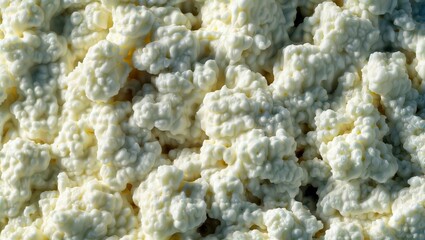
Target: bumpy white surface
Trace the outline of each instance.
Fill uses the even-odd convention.
[[[124,239],[208,239],[326,239],[425,239],[425,3],[421,0],[51,0],[2,0],[0,4],[0,239]]]

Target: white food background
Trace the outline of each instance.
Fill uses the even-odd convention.
[[[425,0],[413,0],[187,0],[0,0],[0,239],[124,239],[162,240],[167,239],[348,239],[425,239]]]

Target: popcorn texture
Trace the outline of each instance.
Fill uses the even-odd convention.
[[[425,239],[425,4],[419,0],[72,0],[2,0],[0,4],[0,239],[106,239],[110,240],[243,239],[353,239]]]

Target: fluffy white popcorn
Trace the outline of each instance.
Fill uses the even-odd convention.
[[[167,239],[175,233],[188,231],[197,227],[206,219],[206,204],[204,199],[206,192],[206,188],[205,183],[197,181],[193,182],[187,182],[183,180],[183,172],[172,166],[160,166],[157,170],[153,171],[147,178],[135,191],[133,197],[134,201],[139,208],[144,209],[138,214],[141,221],[141,228],[147,239]]]
[[[125,52],[141,45],[144,43],[143,39],[149,32],[154,21],[153,14],[146,8],[142,6],[126,5],[120,5],[113,9],[112,17],[113,25],[110,29],[106,39],[118,45],[123,52]]]
[[[201,138],[201,134],[198,122],[193,120],[195,113],[196,106],[200,105],[206,93],[210,91],[215,87],[219,73],[217,65],[212,59],[203,64],[196,64],[194,71],[185,71],[181,73],[163,73],[152,80],[152,85],[145,84],[142,90],[133,100],[133,106],[135,121],[138,126],[151,130],[154,128],[160,130],[170,138],[174,139],[180,143],[191,141]]]
[[[249,231],[254,225],[266,230],[265,223],[267,216],[263,216],[260,205],[270,209],[276,206],[285,206],[289,204],[288,199],[296,195],[300,185],[305,176],[303,170],[297,165],[294,154],[295,146],[293,138],[282,129],[278,130],[274,136],[269,137],[260,129],[255,129],[239,135],[229,148],[219,142],[204,142],[199,157],[205,170],[200,171],[202,178],[207,178],[214,196],[210,200],[213,207],[207,216],[220,221],[221,234],[228,238],[255,235],[258,233]],[[191,155],[196,159],[198,155]],[[276,239],[281,238],[276,235]],[[197,167],[192,164],[190,166]]]
[[[20,37],[13,35],[0,40],[1,58],[4,62],[4,65],[7,66],[7,71],[14,75],[16,77],[22,77],[28,74],[33,74],[30,72],[37,72],[37,68],[36,64],[40,64],[59,63],[57,64],[53,64],[48,68],[52,68],[51,73],[56,79],[60,73],[64,73],[63,70],[60,59],[67,53],[66,42],[64,38],[52,32],[44,33],[37,35],[29,32],[25,32],[22,37]]]
[[[189,30],[192,28],[192,24],[194,20],[194,17],[192,13],[182,13],[183,9],[175,7],[167,6],[153,6],[148,10],[151,10],[155,17],[155,21],[152,27],[155,32],[161,27],[168,26],[182,26]],[[193,2],[188,2],[189,5],[193,5]],[[169,0],[166,2],[170,3],[173,2]],[[181,0],[176,0],[179,1]],[[185,3],[180,3],[183,4]]]
[[[202,162],[200,160],[200,155],[197,151],[197,149],[183,148],[184,149],[179,149],[171,150],[169,153],[170,158],[173,159],[173,165],[184,172],[184,178],[182,178],[186,181],[193,181],[199,178],[201,173],[202,166]]]
[[[1,54],[5,61],[5,65],[3,65],[2,84],[2,90],[11,93],[16,92],[19,97],[10,107],[11,112],[22,127],[21,132],[23,137],[45,142],[51,142],[57,132],[58,113],[59,109],[57,95],[58,79],[60,74],[65,73],[60,60],[67,52],[65,39],[52,32],[36,34],[25,32],[22,38],[15,36],[0,40],[0,46],[4,50]],[[7,96],[4,92],[2,96],[4,102]],[[13,78],[10,74],[14,74]]]
[[[284,103],[288,109],[298,109],[291,113],[295,121],[300,127],[299,132],[306,132],[310,128],[314,128],[314,116],[322,110],[329,108],[329,94],[338,91],[337,84],[337,79],[343,72],[353,68],[350,64],[356,64],[364,58],[378,40],[378,32],[369,20],[360,18],[348,10],[343,10],[331,2],[325,2],[317,7],[311,17],[306,18],[300,26],[304,32],[304,39],[309,39],[315,45],[293,46],[288,46],[281,55],[280,61],[275,63],[274,70],[275,75],[280,77],[272,85],[274,89],[274,94],[280,97],[290,95],[296,95],[290,99],[285,99]],[[297,134],[297,141],[304,145],[310,140]],[[304,96],[297,91],[305,87],[309,91],[301,90],[306,92]],[[313,153],[315,150],[304,149]],[[329,60],[333,64],[327,64]]]
[[[357,10],[357,8],[368,11],[369,12],[374,15],[383,15],[386,13],[391,13],[397,5],[397,1],[395,0],[380,0],[376,1],[368,0],[357,0],[353,1],[347,1],[344,5],[343,7],[349,9],[353,9]],[[360,14],[365,14],[364,12]]]
[[[67,51],[66,42],[64,37],[60,36],[53,32],[49,32],[47,33],[41,33],[39,37],[40,37],[41,44],[40,45],[37,50],[38,50],[34,57],[35,58],[37,63],[45,63],[54,62],[58,60],[64,55],[65,55]]]
[[[226,72],[226,85],[219,90],[207,94],[197,114],[200,120],[201,126],[207,135],[212,138],[224,139],[238,136],[242,133],[254,128],[262,128],[268,133],[274,133],[277,129],[282,128],[292,135],[292,126],[289,113],[285,108],[274,103],[273,99],[267,85],[266,79],[262,76],[251,71],[242,65],[235,68],[229,67]]]
[[[26,75],[19,79],[19,87],[18,94],[25,96],[20,101],[16,101],[11,107],[11,111],[21,126],[22,136],[35,140],[46,142],[52,142],[57,130],[59,105],[56,93],[58,85],[56,81],[58,72],[55,63],[49,66],[43,65],[33,70],[32,75]]]
[[[318,211],[323,220],[335,216],[335,214],[339,214],[345,217],[362,217],[367,219],[369,217],[373,219],[373,215],[386,214],[390,213],[392,200],[391,194],[389,186],[379,184],[375,187],[369,182],[360,180],[344,181],[330,179],[326,185],[319,192],[319,196]]]
[[[375,53],[371,55],[367,64],[362,70],[365,82],[370,90],[384,97],[389,98],[393,98],[404,95],[409,91],[411,87],[411,83],[408,78],[406,70],[406,59],[404,55],[400,52],[390,54],[380,53]]]
[[[74,120],[69,120],[63,123],[63,127],[52,145],[52,151],[59,159],[58,163],[62,168],[67,170],[69,176],[93,175],[98,173],[100,169],[100,162],[97,161],[96,156],[97,155],[95,137],[91,127],[86,120],[72,121]]]
[[[325,2],[317,7],[312,17],[308,18],[305,28],[311,28],[311,33],[313,37],[314,44],[320,46],[321,49],[331,53],[335,51],[341,54],[347,54],[352,56],[352,60],[357,61],[364,59],[378,40],[379,32],[372,24],[370,20],[357,17],[349,11],[345,11],[340,8],[333,2]]]
[[[306,172],[306,177],[308,178],[305,180],[313,186],[316,187],[323,185],[328,179],[331,175],[331,169],[329,165],[320,159],[316,158],[312,158],[314,159],[307,160],[300,162],[300,167],[302,167]]]
[[[89,112],[93,103],[87,96],[85,90],[86,83],[85,78],[82,74],[84,65],[80,63],[63,79],[63,86],[60,88],[63,89],[61,96],[64,100],[62,108],[63,113],[61,117],[62,122],[66,122],[66,120],[72,120],[77,121],[81,120],[88,115]]]
[[[49,192],[42,195],[39,203],[45,219],[41,227],[42,231],[53,239],[99,239],[111,236],[122,236],[130,232],[131,229],[137,227],[138,222],[130,205],[126,199],[118,192],[111,191],[109,187],[102,183],[95,180],[90,180],[79,186],[72,186],[69,181],[65,173],[60,173],[58,177],[59,191]]]
[[[414,89],[407,73],[405,57],[399,52],[391,54],[373,54],[363,71],[366,76],[366,82],[370,87],[372,91],[374,90],[379,94],[386,113],[390,121],[390,125],[399,131],[391,131],[392,139],[399,138],[393,141],[398,145],[402,145],[405,150],[409,153],[412,161],[418,163],[425,170],[425,160],[424,162],[425,150],[421,143],[425,137],[425,135],[422,130],[425,123],[425,120],[415,114],[417,107],[418,92]],[[369,75],[370,68],[375,67],[382,76],[382,78],[377,78],[374,76]],[[386,87],[391,85],[391,88]]]
[[[65,19],[65,23],[63,27],[63,32],[66,37],[68,42],[72,48],[73,53],[80,58],[84,57],[84,56],[89,48],[106,37],[108,33],[108,30],[111,20],[110,21],[111,16],[107,9],[103,7],[100,3],[96,2],[91,2],[82,9],[78,11],[73,11],[71,15]]]
[[[397,238],[401,238],[420,239],[425,237],[425,225],[423,220],[425,217],[425,190],[424,185],[425,181],[423,177],[414,177],[408,180],[410,187],[399,192],[399,196],[395,199],[392,208],[393,215],[391,217],[388,222],[390,232]]]
[[[425,163],[425,5],[422,0],[298,0],[1,0],[0,5],[0,239],[105,239],[109,240],[158,239],[259,239],[425,239],[424,181]]]
[[[403,0],[398,3],[395,8],[394,13],[388,19],[387,25],[392,29],[394,37],[393,41],[395,45],[403,49],[415,52],[418,43],[422,37],[425,30],[422,25],[423,21],[421,12],[423,11],[423,3],[420,1],[415,1],[417,0],[411,2]]]
[[[211,43],[216,59],[220,63],[224,61],[233,64],[237,64],[245,63],[256,71],[261,70],[271,70],[267,67],[276,51],[284,45],[289,43],[288,30],[292,26],[295,16],[295,10],[296,6],[294,1],[288,1],[281,4],[275,0],[253,1],[247,1],[243,0],[231,1],[213,0],[215,1],[205,1],[200,10],[202,18],[202,24],[201,31],[215,33]]]
[[[204,100],[204,103],[198,113],[201,120],[201,125],[208,136],[217,138],[224,137],[224,138],[236,136],[245,131],[249,130],[255,126],[255,122],[251,114],[256,102],[251,105],[249,99],[245,94],[234,91],[225,87],[218,92],[207,94]]]
[[[207,172],[202,173],[203,177],[207,179],[210,187],[209,191],[211,195],[208,200],[211,205],[207,212],[209,217],[219,220],[223,228],[235,226],[242,229],[248,229],[253,225],[265,225],[261,223],[263,214],[260,208],[254,203],[249,201],[245,193],[243,182],[235,176],[228,174],[234,172],[230,169],[224,169],[224,170],[212,172],[205,171]]]
[[[261,130],[255,129],[245,134],[241,135],[233,145],[236,162],[230,166],[238,175],[242,179],[246,178],[253,179],[249,187],[254,195],[263,198],[263,202],[269,202],[270,198],[276,201],[284,194],[288,194],[292,198],[298,193],[299,187],[305,176],[303,171],[296,163],[296,158],[294,154],[296,146],[294,139],[282,130],[278,130],[275,136],[269,137],[265,136]],[[264,183],[260,186],[259,182],[265,180],[269,182],[270,186]]]
[[[157,74],[167,70],[175,72],[179,72],[191,69],[191,67],[199,53],[199,44],[193,33],[189,30],[182,26],[175,26],[171,25],[169,26],[159,27],[151,37],[152,42],[148,43],[145,47],[137,48],[133,55],[132,62],[136,68],[142,71],[146,71],[152,74]]]
[[[41,227],[42,221],[39,217],[40,210],[35,202],[30,205],[26,206],[21,215],[15,218],[11,219],[3,230],[0,234],[0,238],[9,239],[44,239],[48,237],[41,231]]]
[[[7,217],[13,217],[18,215],[24,206],[25,202],[30,200],[33,190],[38,189],[45,190],[52,185],[49,181],[49,170],[48,170],[51,159],[48,145],[43,144],[43,145],[34,143],[30,141],[17,138],[6,143],[0,151],[0,186],[1,190],[0,197],[0,219]]]
[[[361,226],[354,222],[334,222],[326,232],[325,235],[324,240],[338,239],[356,240],[360,240],[364,239],[364,237]]]
[[[265,213],[264,217],[264,221],[268,231],[270,239],[312,239],[313,235],[323,227],[322,223],[313,216],[298,202],[291,203],[291,212],[285,209],[279,208],[270,210]]]
[[[161,152],[161,147],[159,143],[152,138],[148,130],[137,128],[131,120],[124,121],[129,117],[131,111],[130,104],[127,102],[116,106],[102,105],[103,104],[95,105],[90,115],[89,121],[94,131],[97,140],[97,155],[96,159],[102,163],[100,171],[100,175],[110,188],[114,189],[124,190],[127,184],[133,184],[145,178],[150,171],[155,165]]]
[[[330,92],[335,84],[335,77],[345,68],[347,64],[345,59],[328,53],[328,52],[323,53],[318,46],[307,44],[302,45],[291,45],[283,49],[283,51],[278,59],[275,63],[273,69],[274,77],[275,79],[271,85],[275,95],[280,96],[297,95],[310,89],[320,86]],[[336,65],[332,63],[336,61]]]
[[[20,76],[24,75],[34,63],[35,61],[33,58],[35,50],[39,45],[40,41],[37,35],[34,35],[29,33],[25,33],[22,37],[19,37],[14,35],[6,37],[0,40],[0,48],[2,52],[1,56],[5,61],[10,72],[15,75]]]
[[[373,105],[373,98],[371,94],[363,90],[356,91],[345,107],[346,113],[342,112],[335,112],[332,110],[327,110],[316,116],[317,136],[320,143],[319,150],[323,158],[331,167],[334,178],[340,180],[350,180],[359,178],[364,179],[371,178],[378,182],[384,183],[395,174],[398,168],[396,159],[392,154],[391,146],[383,142],[383,137],[387,134],[389,129],[380,113]],[[321,129],[325,129],[323,133]]]
[[[7,6],[2,6],[2,19],[4,24],[2,24],[2,29],[4,32],[18,35],[22,35],[25,31],[38,29],[39,28],[45,28],[46,24],[57,10],[59,6],[59,1],[55,0],[48,4],[47,1],[22,1],[5,1]]]
[[[376,239],[422,239],[424,236],[425,225],[422,223],[425,216],[424,207],[424,180],[423,176],[415,176],[408,180],[409,186],[397,192],[397,194],[392,205],[392,214],[384,220],[377,220],[371,224],[371,228],[369,234],[371,238]]]
[[[123,85],[130,71],[128,64],[123,61],[123,57],[119,53],[119,47],[115,44],[105,40],[102,40],[92,47],[89,50],[83,62],[83,67],[81,75],[84,79],[85,85],[85,91],[88,99],[95,101],[104,102],[109,100],[113,96],[117,94],[119,90]]]

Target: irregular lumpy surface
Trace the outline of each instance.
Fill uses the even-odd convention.
[[[425,239],[425,2],[420,0],[80,0],[2,0],[0,4],[0,239],[101,239],[115,240],[238,239],[270,239],[274,240],[343,239]]]

